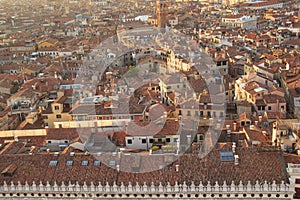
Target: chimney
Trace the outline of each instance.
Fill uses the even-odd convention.
[[[59,123],[59,129],[62,129],[63,128],[61,123],[60,125]]]
[[[236,131],[237,127],[237,123],[235,122],[234,121],[233,126],[234,131]]]
[[[255,125],[257,126],[258,125],[258,121],[255,121]]]
[[[239,165],[239,156],[238,155],[234,155],[234,165]]]
[[[226,129],[229,130],[230,129],[230,125],[228,125],[230,124],[226,125]]]
[[[178,164],[174,167],[176,168],[175,171],[178,172],[179,172],[179,165]]]
[[[259,116],[259,122],[263,121],[262,120],[262,116]]]
[[[232,152],[235,153],[236,143],[234,141],[232,144]]]
[[[187,135],[186,138],[187,136],[187,143],[188,145],[191,144],[191,135]]]

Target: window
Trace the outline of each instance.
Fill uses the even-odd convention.
[[[222,112],[220,112],[220,117],[223,117],[224,115],[224,113]]]
[[[161,137],[160,139],[159,137],[158,142],[161,143],[162,141]]]
[[[149,139],[149,143],[153,143],[153,139]]]
[[[195,116],[199,116],[199,112],[197,111],[195,111]]]
[[[55,116],[57,117],[55,118],[60,119],[61,117],[61,115],[59,114]]]
[[[59,161],[53,160],[52,159],[49,163],[49,166],[57,166],[58,162]]]
[[[52,142],[50,141],[46,142],[50,144]]]
[[[71,160],[69,160],[66,162],[66,166],[72,166],[73,165],[73,161]]]
[[[166,142],[170,143],[169,142],[171,141],[170,138],[166,138]]]
[[[272,108],[271,106],[268,106],[268,109],[269,111],[273,109]]]
[[[132,139],[128,139],[127,142],[127,144],[132,144]]]
[[[284,111],[284,106],[281,106],[281,110]]]
[[[94,162],[94,166],[101,166],[101,161],[99,160],[95,160]]]
[[[142,139],[142,144],[145,144],[146,143],[146,139]]]
[[[59,110],[59,106],[55,106],[54,108],[55,110]]]
[[[200,141],[204,140],[204,135],[202,134],[201,133],[199,137]]]
[[[83,160],[81,163],[81,166],[88,166],[88,161],[87,160]]]
[[[191,116],[191,113],[189,109],[187,112],[187,116]]]
[[[211,116],[211,112],[209,110],[207,113],[208,118],[209,117]]]
[[[179,115],[182,115],[182,110],[179,110]]]
[[[203,117],[203,111],[200,111],[200,116]]]
[[[216,117],[216,112],[214,111],[213,113],[213,117]]]

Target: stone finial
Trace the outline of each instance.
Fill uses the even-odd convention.
[[[248,181],[247,184],[246,189],[247,187],[247,191],[251,191],[252,190],[252,186],[250,181]]]
[[[215,183],[215,187],[214,185],[215,189],[215,190],[220,191],[221,189],[219,184],[217,180]]]
[[[174,187],[174,192],[178,192],[179,190],[179,185],[177,181],[176,180]]]
[[[278,190],[277,189],[276,181],[274,179],[271,186],[271,190],[274,191]]]
[[[268,185],[266,180],[263,185],[263,189],[264,191],[268,191]]]
[[[193,180],[190,186],[191,190],[194,191],[195,191],[196,186],[195,185]]]
[[[258,180],[257,179],[255,186],[255,191],[260,191],[261,189],[261,185],[260,185]]]
[[[242,182],[241,179],[238,186],[239,190],[239,191],[243,191],[244,190],[243,186],[244,187]]]
[[[145,191],[147,190],[147,184],[148,183],[144,182],[141,188],[144,192]]]
[[[125,192],[126,190],[126,189],[123,182],[121,182],[120,189],[121,192]]]

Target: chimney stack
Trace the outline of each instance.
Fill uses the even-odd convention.
[[[238,155],[234,155],[234,165],[239,165],[239,156]]]
[[[235,121],[233,124],[234,131],[238,130],[237,129],[237,123]]]
[[[187,135],[187,143],[188,145],[191,144],[191,135]]]
[[[233,141],[232,148],[233,153],[235,153],[236,143],[234,142]]]
[[[179,172],[179,165],[178,164],[174,167],[176,167],[176,172]]]
[[[259,116],[259,122],[263,121],[262,120],[262,116]]]
[[[229,130],[230,129],[230,125],[228,125],[230,124],[226,125],[226,129]]]

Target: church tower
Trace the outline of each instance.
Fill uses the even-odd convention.
[[[166,2],[164,1],[157,0],[156,2],[157,16],[157,26],[160,28],[165,28],[165,27],[167,23],[168,11],[168,7]]]

